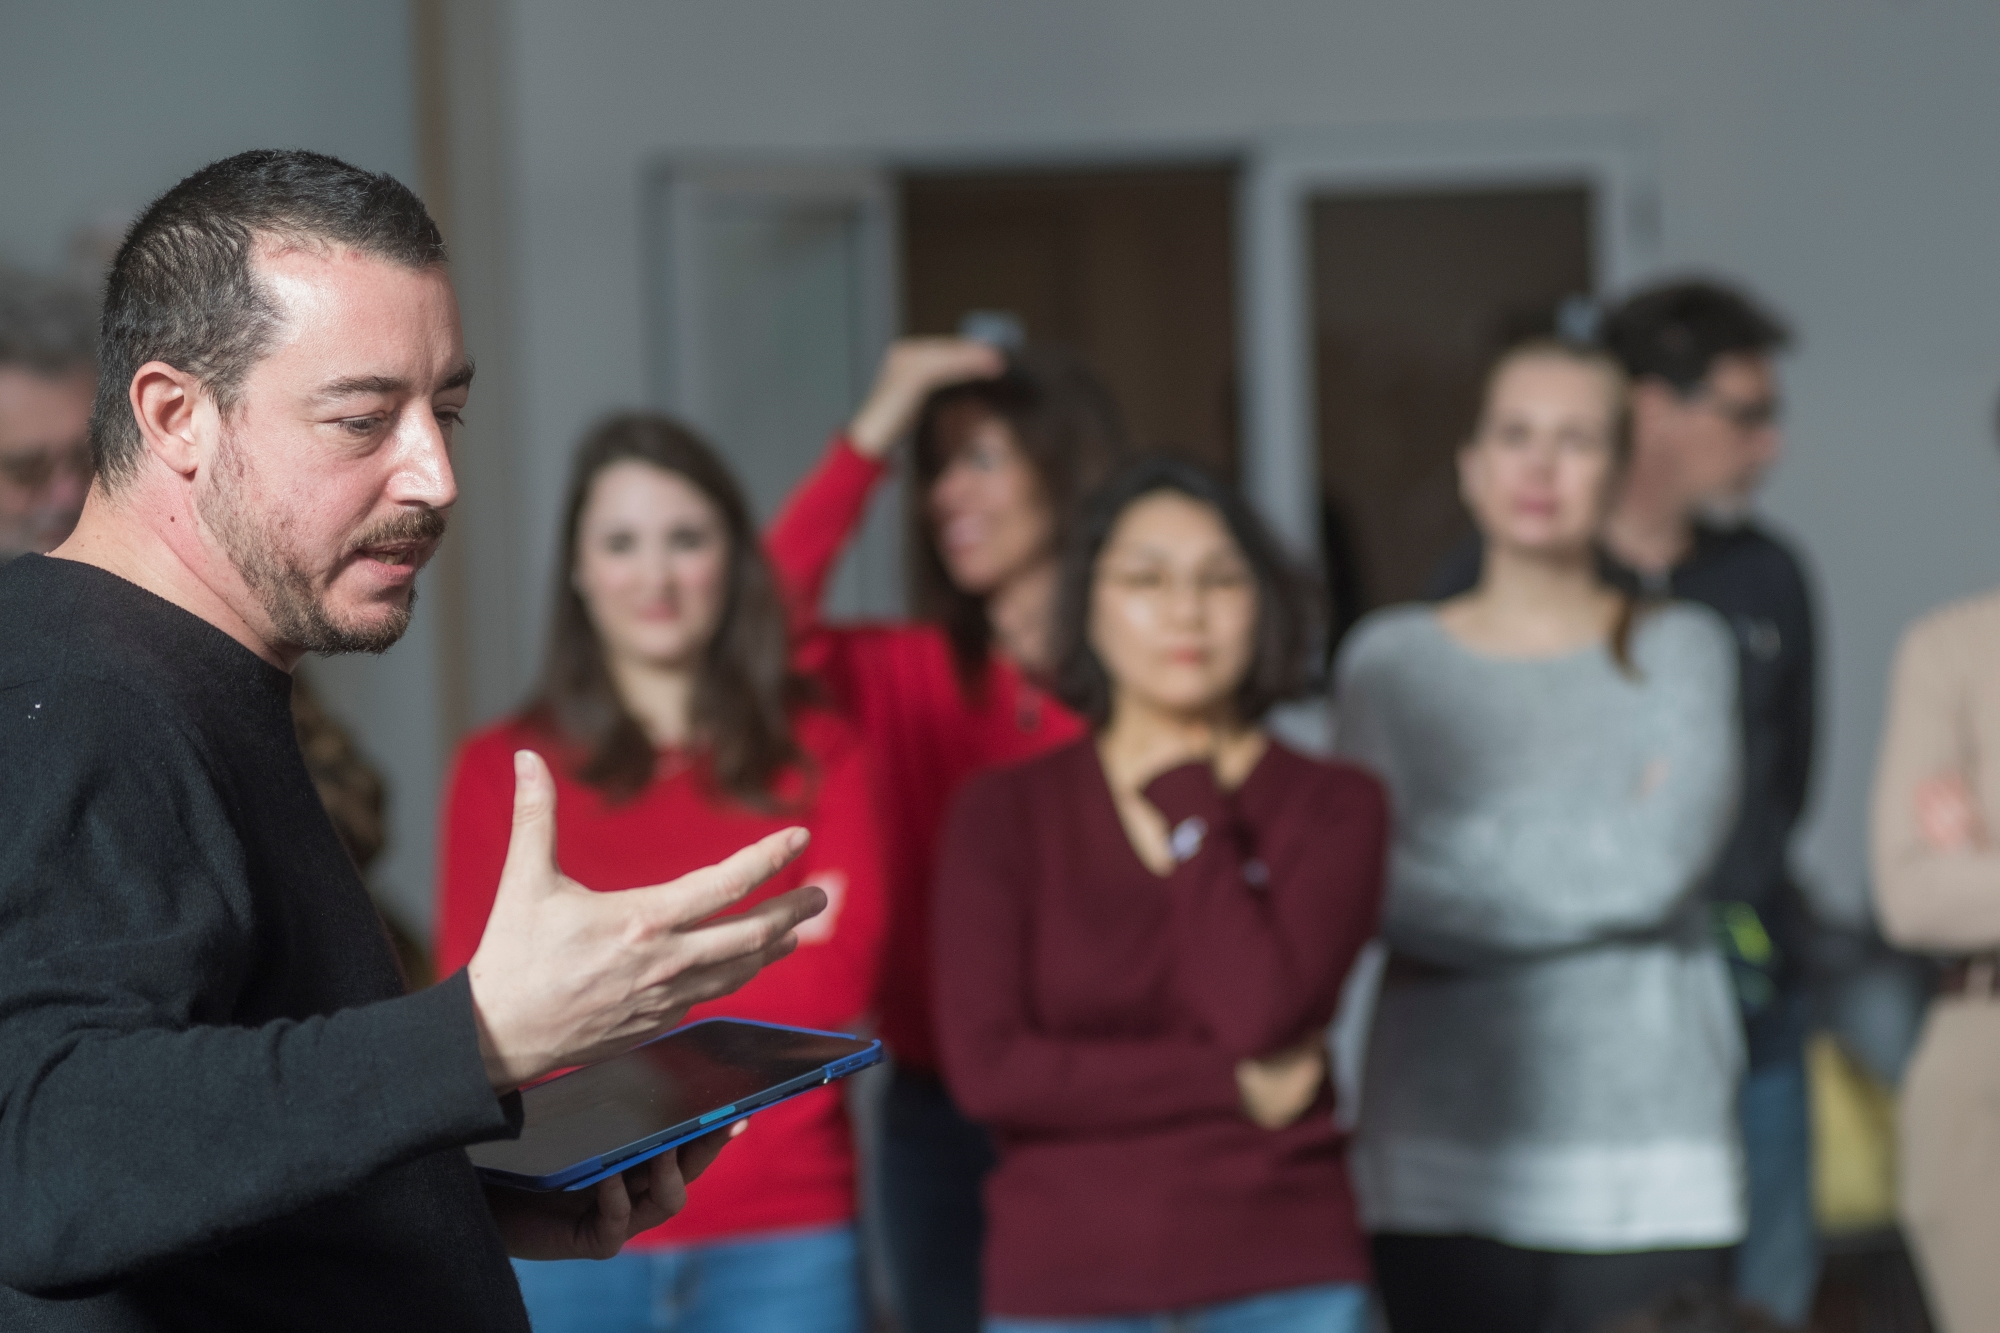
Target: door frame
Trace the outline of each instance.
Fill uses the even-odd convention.
[[[1656,137],[1644,123],[1624,118],[1368,127],[1270,138],[1253,149],[1243,169],[1237,229],[1240,371],[1242,385],[1242,483],[1246,494],[1298,555],[1317,555],[1320,493],[1311,304],[1310,204],[1315,195],[1584,184],[1591,193],[1593,279],[1598,295],[1622,290],[1659,265],[1660,221]]]

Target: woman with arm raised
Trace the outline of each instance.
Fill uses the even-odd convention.
[[[867,736],[879,766],[889,912],[880,1030],[894,1057],[876,1155],[873,1197],[880,1210],[891,1286],[905,1333],[971,1333],[979,1319],[980,1182],[992,1159],[986,1135],[960,1115],[938,1077],[929,976],[930,885],[940,829],[957,788],[979,770],[1041,753],[1078,737],[1083,724],[1049,692],[1049,629],[1059,549],[1078,496],[1104,479],[1123,455],[1123,436],[1108,394],[1076,361],[1047,351],[1005,355],[982,342],[908,339],[889,350],[868,400],[777,516],[766,539],[789,604],[799,663]],[[830,625],[818,610],[826,580],[887,467],[891,449],[912,435],[906,546],[913,620]]]

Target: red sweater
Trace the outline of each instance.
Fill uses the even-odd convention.
[[[1154,780],[1145,794],[1173,825],[1198,817],[1207,829],[1196,852],[1164,879],[1141,864],[1123,831],[1093,743],[1086,741],[967,783],[952,813],[940,859],[935,936],[939,1027],[949,1088],[968,1116],[993,1130],[1000,1160],[986,1184],[985,1298],[989,1313],[1017,1317],[1107,1316],[1175,1309],[1316,1283],[1367,1280],[1367,1258],[1331,1113],[1331,1094],[1285,1130],[1259,1130],[1241,1111],[1232,1067],[1325,1027],[1353,958],[1375,929],[1382,890],[1388,807],[1379,784],[1359,769],[1308,759],[1275,743],[1235,794],[1221,794],[1205,765],[1182,766]]]
[[[766,544],[786,589],[799,668],[817,678],[866,735],[879,773],[889,922],[880,1007],[882,1035],[903,1067],[937,1068],[929,989],[930,888],[939,832],[953,796],[970,774],[1041,753],[1083,734],[1082,722],[996,653],[990,659],[981,696],[969,700],[960,685],[948,639],[937,627],[921,624],[825,625],[818,614],[825,583],[885,468],[859,455],[844,438],[836,438],[821,464],[803,482],[771,525]]]
[[[663,753],[654,780],[633,799],[615,805],[573,778],[557,743],[514,722],[493,727],[468,740],[459,753],[447,795],[436,949],[441,976],[468,963],[490,913],[509,837],[514,780],[511,755],[523,747],[543,754],[557,777],[557,860],[567,875],[592,889],[610,891],[663,882],[710,864],[768,833],[797,823],[810,829],[813,841],[800,859],[751,895],[752,903],[811,881],[827,891],[830,906],[801,932],[801,946],[733,994],[693,1009],[688,1018],[728,1016],[848,1031],[872,1008],[884,928],[879,849],[866,753],[852,729],[828,714],[807,712],[794,719],[809,773],[787,772],[775,792],[784,805],[772,812],[755,811],[716,793],[699,766]],[[838,1088],[803,1095],[757,1114],[694,1188],[682,1214],[631,1242],[639,1247],[656,1247],[849,1220],[856,1210],[852,1134]]]

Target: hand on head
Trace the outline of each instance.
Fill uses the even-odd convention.
[[[881,458],[912,427],[926,399],[938,389],[968,381],[994,378],[1005,371],[1005,355],[991,344],[971,339],[947,337],[918,337],[898,340],[885,354],[869,396],[849,424],[847,435],[857,450],[869,458]]]
[[[824,909],[825,893],[808,885],[741,912],[716,918],[793,859],[808,843],[806,830],[794,828],[770,835],[721,862],[664,884],[617,893],[595,893],[563,875],[555,863],[555,796],[553,779],[539,756],[526,750],[517,754],[513,831],[488,927],[468,968],[484,1061],[493,1087],[505,1092],[559,1068],[606,1059],[677,1025],[691,1006],[732,992],[796,946],[795,926]]]

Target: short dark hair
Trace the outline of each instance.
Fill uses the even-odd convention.
[[[729,541],[726,606],[699,672],[691,710],[709,774],[718,787],[755,808],[774,805],[774,786],[783,769],[801,758],[787,710],[810,699],[809,689],[790,669],[785,615],[778,586],[741,488],[714,450],[684,425],[661,415],[631,413],[608,417],[586,433],[574,456],[565,509],[547,661],[541,685],[521,716],[528,725],[565,744],[575,776],[616,802],[637,795],[654,776],[655,748],[616,690],[602,643],[575,583],[581,520],[594,480],[608,468],[634,460],[674,474],[698,489],[719,512]]]
[[[1112,681],[1088,640],[1097,562],[1120,518],[1135,502],[1161,492],[1174,492],[1215,510],[1251,569],[1259,597],[1252,660],[1234,700],[1241,721],[1256,722],[1273,706],[1311,689],[1319,599],[1313,596],[1311,584],[1239,492],[1198,465],[1180,458],[1153,456],[1130,465],[1085,503],[1065,553],[1056,609],[1056,693],[1097,729],[1109,722],[1112,700]]]
[[[914,433],[913,479],[907,498],[909,531],[907,563],[912,614],[941,628],[950,644],[961,687],[973,693],[982,681],[992,640],[984,597],[956,587],[939,553],[928,501],[929,492],[950,461],[956,441],[946,437],[945,421],[959,409],[970,407],[1002,420],[1034,472],[1053,517],[1057,547],[1062,548],[1079,500],[1102,483],[1128,458],[1125,430],[1113,398],[1099,379],[1076,356],[1043,346],[1012,353],[1001,376],[947,386],[933,393],[921,409]]]
[[[366,172],[330,156],[299,150],[256,150],[235,155],[195,171],[153,202],[131,228],[114,259],[106,284],[100,346],[100,377],[90,430],[98,473],[114,484],[128,476],[137,464],[142,441],[127,402],[132,379],[141,364],[160,360],[198,379],[225,413],[233,409],[244,376],[269,347],[281,314],[253,272],[253,255],[260,238],[345,246],[420,271],[446,262],[442,235],[416,195],[388,174]]]
[[[9,268],[0,268],[0,366],[18,366],[44,376],[55,377],[95,368],[97,352],[97,316],[93,301],[80,289],[58,281]]]
[[[1624,366],[1631,380],[1660,379],[1683,395],[1695,392],[1708,376],[1716,360],[1727,355],[1769,355],[1786,349],[1792,341],[1791,331],[1781,319],[1736,288],[1707,279],[1686,279],[1650,287],[1631,295],[1606,315],[1598,338]]]

